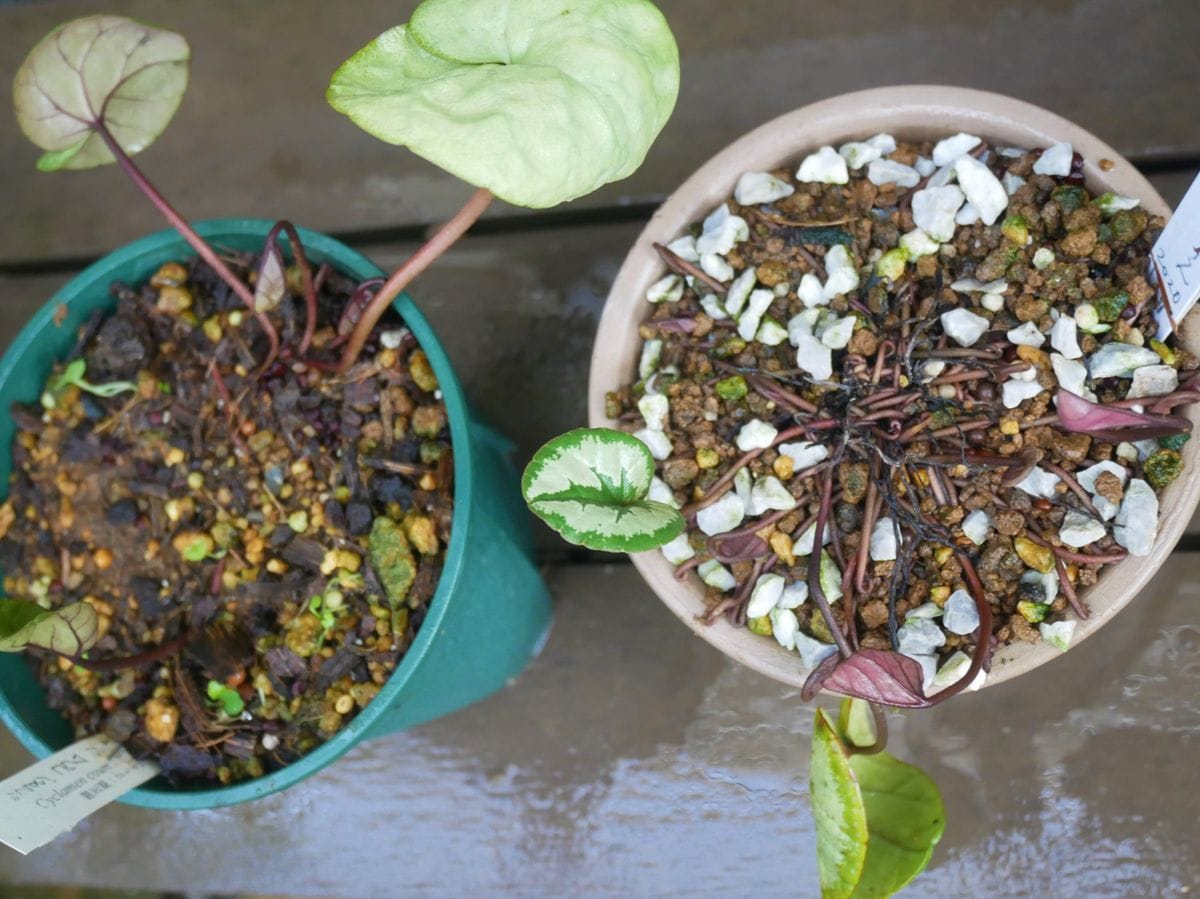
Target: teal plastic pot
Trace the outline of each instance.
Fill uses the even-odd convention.
[[[519,492],[519,479],[510,459],[512,444],[479,421],[469,407],[449,361],[431,326],[406,294],[394,306],[425,351],[438,378],[448,415],[455,461],[455,509],[444,570],[425,620],[396,671],[374,700],[334,737],[293,765],[258,779],[222,787],[193,789],[174,787],[161,778],[127,794],[122,801],[137,806],[174,810],[210,808],[250,801],[287,788],[330,764],[358,742],[443,716],[498,690],[523,669],[542,646],[551,622],[549,595],[533,563],[529,519]],[[114,307],[108,286],[115,281],[143,283],[166,261],[188,258],[194,253],[173,230],[143,238],[99,260],[71,281],[32,318],[0,361],[0,409],[7,411],[13,402],[36,403],[52,365],[71,350],[79,328],[93,312]],[[26,747],[41,759],[73,742],[68,723],[46,705],[43,694],[20,654],[0,654],[0,718]],[[380,269],[359,253],[326,236],[298,228],[309,258],[360,280],[382,276]],[[196,230],[213,244],[237,250],[260,250],[272,222],[247,218],[200,222]],[[0,415],[0,494],[7,495],[14,427],[9,415]],[[68,310],[60,326],[53,321],[61,304]]]

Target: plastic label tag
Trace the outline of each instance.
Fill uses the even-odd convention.
[[[85,739],[0,782],[0,842],[25,855],[45,845],[72,828],[89,815],[156,776],[160,771],[154,763],[138,761],[120,745],[101,733]]]
[[[1173,332],[1200,297],[1200,176],[1192,184],[1152,249],[1152,269],[1158,283],[1161,302],[1157,311],[1157,336],[1160,341]]]

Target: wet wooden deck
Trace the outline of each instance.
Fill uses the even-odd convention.
[[[806,769],[811,712],[791,691],[730,663],[675,622],[623,560],[575,552],[541,529],[538,538],[559,614],[544,656],[505,694],[444,720],[371,744],[289,793],[240,808],[180,816],[112,806],[59,842],[24,860],[0,848],[0,893],[35,884],[214,893],[257,892],[368,896],[508,893],[519,895],[815,894],[816,875]],[[500,206],[413,291],[440,334],[475,404],[518,442],[523,459],[547,436],[583,423],[587,362],[606,287],[653,206],[697,165],[742,132],[794,107],[841,92],[885,83],[949,83],[1010,93],[1075,119],[1133,159],[1172,203],[1200,170],[1199,5],[1183,0],[1131,4],[1117,0],[1005,0],[995,3],[798,3],[787,0],[661,0],[683,51],[683,88],[676,114],[639,174],[566,208],[539,214]],[[1190,786],[1195,742],[1200,736],[1200,580],[1196,573],[1200,526],[1150,588],[1103,633],[1041,672],[902,722],[892,748],[927,769],[944,789],[950,824],[929,871],[909,896],[1175,896],[1200,883],[1200,800]],[[119,12],[182,31],[193,43],[192,87],[168,133],[141,159],[145,169],[189,217],[278,216],[341,237],[388,268],[413,248],[426,228],[456,208],[470,190],[414,157],[371,139],[328,109],[322,98],[328,75],[344,56],[409,13],[414,1],[218,0],[187,4],[171,0],[52,1],[0,5],[0,72],[9,78],[29,46],[56,22],[93,11]],[[0,344],[85,262],[163,224],[116,170],[48,175],[33,171],[35,154],[7,115],[0,117]],[[6,733],[0,736],[0,776],[19,770],[28,757]]]

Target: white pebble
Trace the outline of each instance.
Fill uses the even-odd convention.
[[[793,545],[793,553],[798,556],[808,556],[815,550],[815,522],[807,527],[795,541]],[[832,540],[831,527],[827,526],[823,529],[822,540],[822,546],[828,545]]]
[[[987,513],[981,509],[975,509],[962,520],[961,527],[964,535],[968,537],[974,544],[981,545],[986,541],[992,522]]]
[[[1065,176],[1070,175],[1073,152],[1071,144],[1063,142],[1059,142],[1044,150],[1033,166],[1033,172],[1036,174],[1052,176]]]
[[[933,163],[938,166],[945,166],[956,161],[960,157],[969,152],[982,142],[980,137],[961,132],[955,135],[943,139],[935,145],[932,156]]]
[[[919,156],[914,163],[914,167],[923,178],[932,175],[937,169],[937,165],[929,158],[923,156]]]
[[[1158,396],[1166,395],[1175,391],[1178,386],[1178,375],[1176,370],[1166,365],[1150,365],[1136,369],[1133,373],[1131,385],[1127,394],[1127,398]]]
[[[734,192],[734,198],[739,205],[748,206],[770,203],[792,195],[795,189],[791,184],[767,172],[746,172],[739,179]]]
[[[806,441],[780,444],[777,449],[780,455],[786,456],[792,461],[794,473],[799,473],[819,463],[829,457],[830,451],[824,446],[820,444]]]
[[[903,188],[915,187],[922,178],[915,168],[892,160],[884,159],[877,159],[869,163],[867,177],[870,182],[878,186],[890,184],[895,184]]]
[[[1130,378],[1135,370],[1145,366],[1161,364],[1161,357],[1152,350],[1117,342],[1103,344],[1088,360],[1088,368],[1093,379],[1112,377]]]
[[[691,235],[685,235],[678,238],[667,245],[667,248],[677,256],[686,261],[696,263],[699,261],[699,253],[697,249],[696,238]]]
[[[1054,498],[1057,494],[1056,487],[1060,481],[1059,476],[1043,469],[1036,465],[1015,487],[1030,495],[1041,498]]]
[[[1076,622],[1071,620],[1039,624],[1039,631],[1044,641],[1063,652],[1067,651],[1071,643],[1076,626]]]
[[[1060,387],[1069,392],[1086,399],[1094,399],[1095,394],[1086,387],[1087,369],[1079,359],[1068,359],[1060,353],[1051,353],[1051,364],[1057,381]]]
[[[828,301],[839,295],[850,292],[859,286],[860,280],[856,264],[844,245],[839,244],[830,248],[825,255],[824,262],[828,277],[823,289],[824,298]]]
[[[961,347],[969,347],[975,344],[989,329],[991,324],[988,319],[962,308],[957,308],[941,314],[940,318],[943,331]]]
[[[646,301],[654,304],[679,301],[682,297],[684,286],[681,276],[675,274],[669,274],[652,284],[646,291]]]
[[[801,579],[786,585],[777,604],[780,609],[795,609],[806,602],[809,594],[809,589],[807,583]]]
[[[986,293],[981,296],[980,302],[983,307],[989,311],[998,312],[1004,308],[1005,304],[1005,299],[1003,295],[998,293]]]
[[[653,457],[658,460],[665,460],[670,456],[672,449],[672,443],[662,430],[645,428],[637,431],[632,435],[646,445]]]
[[[1055,570],[1045,573],[1032,570],[1027,570],[1021,577],[1021,583],[1040,586],[1042,590],[1045,604],[1052,604],[1058,596],[1059,588],[1059,577]]]
[[[721,302],[716,295],[711,293],[702,295],[699,302],[702,308],[707,315],[715,321],[726,319],[729,317]]]
[[[746,608],[746,615],[750,618],[760,618],[775,608],[783,592],[785,584],[784,578],[776,574],[763,574],[757,580]]]
[[[936,676],[938,661],[937,656],[931,653],[920,653],[922,654],[901,651],[901,653],[917,662],[921,666],[923,677],[923,688],[927,691],[931,689],[934,680]]]
[[[769,475],[759,478],[754,484],[751,495],[753,504],[757,514],[767,510],[783,511],[795,508],[797,501],[778,478]]]
[[[738,317],[746,301],[754,290],[756,283],[756,270],[750,266],[729,285],[724,302],[725,311],[731,316]]]
[[[955,651],[942,665],[938,670],[933,679],[932,686],[936,688],[944,688],[952,685],[960,680],[965,676],[971,665],[971,658],[961,651]]]
[[[279,745],[280,741],[277,735],[271,734],[267,734],[262,737],[261,741],[263,749],[269,752],[274,751]]]
[[[824,296],[824,289],[818,277],[812,273],[805,273],[802,277],[798,286],[797,295],[807,309],[825,305],[830,301]]]
[[[870,537],[869,552],[872,561],[894,561],[897,557],[897,543],[894,522],[890,517],[881,517],[875,523]]]
[[[809,155],[802,162],[796,174],[797,180],[808,183],[845,184],[849,182],[849,176],[846,161],[830,146],[823,146],[815,153]]]
[[[664,342],[658,338],[652,338],[644,342],[640,356],[638,370],[640,379],[649,378],[657,370]]]
[[[695,556],[695,551],[691,545],[687,534],[683,533],[661,547],[662,554],[667,561],[674,565],[682,564]]]
[[[1130,210],[1137,207],[1141,204],[1138,199],[1110,193],[1106,193],[1092,201],[1104,215],[1111,215],[1118,211]]]
[[[1006,172],[1001,176],[1001,182],[1006,192],[1011,196],[1027,182],[1025,178]]]
[[[798,366],[816,380],[826,380],[830,378],[833,370],[832,361],[832,350],[810,332],[805,332],[794,334],[788,329],[797,348],[796,360]]]
[[[979,209],[972,203],[967,201],[959,210],[955,217],[955,223],[958,225],[969,226],[981,222],[981,215]]]
[[[1032,260],[1034,267],[1040,271],[1044,270],[1054,263],[1056,257],[1054,251],[1046,247],[1041,247],[1034,254]]]
[[[715,253],[703,253],[700,258],[700,266],[703,271],[718,282],[726,283],[732,280],[735,273],[733,268],[723,256]]]
[[[738,526],[745,517],[745,509],[742,499],[738,497],[736,493],[731,492],[724,495],[714,502],[699,511],[696,516],[697,525],[702,532],[710,536],[729,532]]]
[[[1027,321],[1021,325],[1008,331],[1007,336],[1008,341],[1015,345],[1022,345],[1040,348],[1045,342],[1045,337],[1034,322]]]
[[[1051,328],[1051,346],[1067,359],[1076,360],[1082,358],[1082,351],[1078,342],[1078,329],[1076,321],[1072,316],[1061,315]]]
[[[726,593],[735,587],[737,583],[732,573],[719,562],[711,559],[698,565],[697,572],[705,584]]]
[[[955,280],[950,286],[953,291],[964,293],[1003,293],[1007,287],[1007,281],[1002,278],[987,283],[971,278]]]
[[[1139,458],[1139,454],[1137,448],[1133,443],[1125,441],[1118,444],[1116,448],[1115,455],[1119,458],[1129,462],[1136,462]]]
[[[959,589],[953,592],[946,601],[942,622],[945,629],[951,633],[964,636],[974,633],[980,625],[980,619],[976,602],[966,590]]]
[[[878,147],[866,142],[856,142],[847,143],[838,148],[838,153],[845,160],[848,167],[854,171],[879,159],[883,154]]]
[[[380,336],[380,342],[381,346],[387,349],[395,349],[400,346],[408,332],[407,329],[401,328],[382,332]],[[264,744],[267,738],[264,737]]]
[[[1068,510],[1060,529],[1059,536],[1064,545],[1077,549],[1091,544],[1105,537],[1108,531],[1103,523],[1090,516],[1074,510]]]
[[[658,393],[651,394],[647,393],[637,403],[638,409],[644,420],[647,428],[662,431],[666,428],[669,412],[669,400],[665,395]]]
[[[899,241],[899,245],[907,252],[910,260],[937,253],[940,247],[939,243],[931,238],[920,228],[915,228],[902,236]]]
[[[650,501],[660,502],[678,509],[681,505],[675,497],[674,491],[661,478],[653,476],[648,490],[647,497]]]
[[[795,637],[795,644],[803,663],[808,670],[814,669],[827,658],[838,651],[835,645],[821,642],[799,630]]]
[[[747,307],[739,317],[737,332],[741,338],[748,341],[753,339],[756,335],[764,313],[775,299],[773,291],[766,289],[754,290],[750,295]]]
[[[848,344],[853,334],[856,321],[855,316],[847,316],[835,320],[819,330],[819,336],[822,343],[831,349],[837,350],[844,349]]]
[[[762,322],[754,338],[758,342],[770,346],[777,346],[789,340],[788,331],[774,319],[770,317],[765,317]]]
[[[1114,522],[1113,536],[1117,543],[1124,547],[1134,556],[1147,556],[1152,549],[1157,535],[1159,505],[1155,492],[1146,481],[1135,477],[1127,486]]]
[[[938,360],[931,360],[924,363],[921,367],[920,374],[918,379],[923,383],[927,383],[937,378],[946,369],[947,365],[944,361]]]
[[[945,644],[946,637],[941,627],[930,619],[919,618],[906,621],[898,630],[897,634],[899,651],[907,655],[920,655],[931,654],[938,648]]]
[[[758,419],[753,419],[741,427],[735,439],[736,446],[743,452],[766,448],[770,446],[778,434],[777,429],[769,423]]]
[[[798,621],[793,611],[775,608],[769,612],[773,635],[777,641],[784,649],[791,650],[795,648],[796,637],[799,632]]]
[[[954,164],[958,182],[967,199],[978,208],[983,224],[992,225],[1008,205],[1009,197],[1003,186],[986,165],[970,156],[961,156]]]
[[[868,139],[866,142],[880,151],[882,155],[888,155],[896,151],[897,145],[895,138],[889,133],[881,132]]]
[[[905,615],[905,619],[912,618],[926,618],[930,619],[942,616],[943,612],[942,608],[932,601],[929,601],[908,611]]]
[[[959,187],[952,185],[935,187],[927,187],[913,194],[911,207],[914,225],[939,242],[946,242],[952,239],[955,229],[955,216],[965,199],[963,192]]]
[[[723,203],[705,218],[702,227],[702,233],[696,243],[697,252],[702,258],[707,254],[724,255],[730,251],[736,243],[746,240],[749,236],[749,227],[744,219],[731,213],[727,204]]]

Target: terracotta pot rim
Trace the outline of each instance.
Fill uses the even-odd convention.
[[[1002,95],[960,87],[913,85],[870,89],[830,98],[782,115],[739,138],[700,167],[655,212],[622,265],[608,297],[594,345],[588,388],[589,424],[593,427],[613,426],[604,411],[604,394],[627,379],[641,346],[636,327],[645,317],[644,291],[665,269],[651,248],[652,241],[668,242],[731,195],[737,178],[744,171],[769,170],[794,161],[822,145],[864,139],[882,131],[909,138],[946,136],[962,130],[1003,145],[1043,147],[1065,139],[1082,155],[1088,187],[1138,197],[1147,211],[1169,217],[1171,209],[1148,181],[1111,146],[1071,121],[1034,105]],[[632,561],[654,592],[695,633],[726,654],[770,678],[800,687],[809,673],[795,652],[786,651],[770,640],[720,621],[708,627],[697,620],[703,593],[697,577],[676,581],[673,567],[656,551],[631,555]],[[1077,625],[1073,646],[1087,638],[1125,607],[1161,566],[1184,531],[1200,496],[1200,477],[1188,477],[1168,487],[1162,499],[1157,540],[1151,554],[1106,567],[1099,583],[1082,594],[1092,616]],[[1063,654],[1046,644],[1011,644],[995,654],[987,686],[999,683],[1039,667]],[[1183,326],[1180,340],[1194,352],[1200,350],[1194,314]],[[1197,441],[1189,441],[1184,450],[1185,463],[1193,472],[1199,463]],[[1200,423],[1200,408],[1190,407],[1185,414]]]

